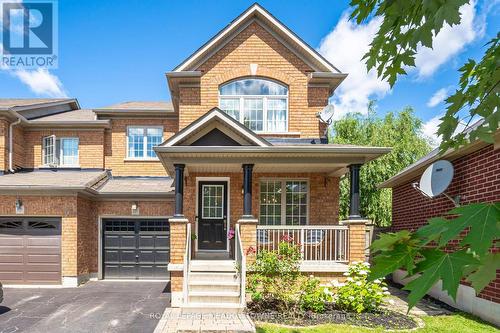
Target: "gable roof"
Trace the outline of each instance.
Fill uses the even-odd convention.
[[[286,46],[297,55],[302,58],[306,57],[313,69],[320,72],[331,72],[340,74],[341,72],[327,60],[269,12],[256,2],[246,10],[191,55],[173,70],[173,72],[190,71],[195,70],[196,65],[214,49],[222,47],[228,39],[230,40],[233,33],[255,21],[268,26],[273,34],[276,34],[286,41]]]
[[[177,146],[194,137],[196,141],[203,135],[208,133],[213,129],[208,125],[212,124],[235,141],[241,141],[242,139],[249,145],[265,147],[270,145],[270,143],[219,109],[220,108],[215,107],[161,144],[160,147],[166,147]]]
[[[378,185],[378,188],[393,188],[399,185],[412,180],[421,175],[428,166],[438,160],[444,159],[450,161],[454,160],[479,150],[491,144],[480,140],[476,140],[461,147],[454,149],[450,149],[442,154],[440,154],[440,148],[438,147],[433,150],[386,181]],[[480,119],[464,131],[467,137],[470,132],[483,125],[485,119]],[[500,146],[500,130],[497,130],[494,136],[495,140],[494,146],[496,150]]]
[[[175,111],[172,102],[168,101],[127,101],[104,107],[92,109],[99,116],[130,116],[134,117],[141,116],[175,116]]]

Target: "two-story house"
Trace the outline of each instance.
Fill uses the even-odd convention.
[[[245,270],[258,251],[276,248],[283,235],[301,245],[303,258],[302,271],[328,279],[342,276],[349,261],[365,259],[365,220],[359,216],[359,169],[365,163],[387,153],[391,149],[326,143],[324,137],[325,126],[317,116],[347,74],[342,73],[262,7],[255,3],[178,66],[166,74],[172,102],[129,102],[91,110],[81,109],[75,99],[44,100],[10,99],[0,100],[0,219],[0,281],[13,284],[51,284],[76,285],[90,279],[171,279],[172,305],[189,307],[208,306],[244,307]],[[348,173],[351,181],[350,217],[348,221],[339,221],[339,178]]]

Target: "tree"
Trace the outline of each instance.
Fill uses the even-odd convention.
[[[333,123],[333,135],[330,142],[341,144],[352,144],[372,146],[392,147],[392,152],[368,163],[360,170],[360,182],[362,215],[370,219],[378,226],[390,226],[392,201],[390,189],[378,189],[377,185],[396,174],[408,165],[413,163],[418,159],[430,151],[430,147],[426,140],[421,137],[421,130],[422,122],[414,116],[413,108],[407,108],[398,113],[387,113],[384,118],[376,118],[372,102],[367,116],[360,114],[349,114],[342,119]],[[349,182],[347,178],[342,178],[340,185],[340,213],[342,218],[348,217],[349,189]]]
[[[353,9],[351,16],[358,24],[374,16],[382,17],[383,21],[372,43],[368,52],[364,57],[368,70],[375,68],[379,77],[387,80],[392,87],[399,76],[407,74],[405,68],[415,67],[415,55],[420,47],[432,48],[434,38],[445,24],[452,26],[461,23],[460,7],[470,1],[466,0],[417,0],[413,1],[401,0],[351,0],[351,5]],[[500,120],[500,45],[500,32],[485,46],[489,47],[479,62],[470,59],[460,69],[461,75],[457,90],[447,100],[447,110],[442,119],[437,133],[442,136],[442,142],[440,147],[443,152],[450,148],[456,148],[478,138],[487,142],[493,142],[495,133],[499,126]],[[469,130],[468,125],[478,116],[485,118],[484,124],[466,134]],[[461,121],[466,121],[466,126],[462,132],[455,133]],[[460,119],[460,113],[465,110],[467,114],[464,119]]]
[[[442,281],[444,290],[454,299],[461,279],[466,278],[478,293],[496,277],[496,272],[500,267],[500,255],[491,250],[500,238],[500,203],[478,203],[452,209],[444,218],[431,218],[428,224],[414,232],[404,231],[396,233],[383,234],[371,247],[376,255],[371,279],[384,276],[399,268],[406,268],[409,277],[416,278],[404,288],[410,290],[409,309],[423,297],[438,280]],[[415,56],[419,47],[432,47],[433,40],[445,23],[452,26],[461,22],[459,8],[469,0],[350,0],[353,11],[351,16],[358,24],[373,16],[382,17],[382,23],[365,57],[368,70],[375,68],[379,77],[386,79],[392,87],[396,83],[398,76],[407,74],[405,68],[415,66]],[[441,136],[442,142],[440,148],[441,153],[457,148],[477,139],[492,143],[500,123],[500,32],[486,44],[487,50],[480,61],[470,59],[460,69],[461,76],[455,92],[446,99],[447,110],[441,121],[437,134]],[[484,123],[472,131],[468,126],[478,116],[484,118]],[[458,126],[464,119],[466,123],[464,130],[456,134]],[[447,247],[451,244],[459,244],[450,251]],[[463,119],[459,119],[462,112],[467,114]],[[466,231],[465,239],[460,235]],[[435,245],[431,250],[427,245]]]

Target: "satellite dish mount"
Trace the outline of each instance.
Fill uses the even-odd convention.
[[[329,104],[321,111],[316,114],[316,116],[319,120],[321,123],[326,124],[326,127],[324,133],[324,137],[327,142],[328,138],[328,130],[333,121],[334,110],[334,106],[330,104]]]
[[[459,195],[453,198],[445,192],[452,180],[454,172],[453,166],[448,160],[438,160],[427,167],[420,179],[419,183],[416,182],[412,184],[414,188],[420,191],[425,196],[431,199],[435,198],[442,194],[452,202],[457,208],[459,205],[460,199]]]

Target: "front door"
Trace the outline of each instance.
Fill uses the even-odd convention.
[[[226,250],[227,238],[227,229],[226,227],[228,211],[227,204],[227,181],[200,181],[198,189],[198,250]]]

